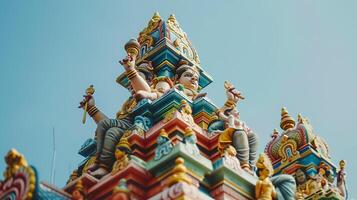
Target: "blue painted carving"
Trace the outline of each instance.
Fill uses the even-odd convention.
[[[142,116],[136,116],[134,119],[134,125],[140,128],[145,131],[147,131],[150,127],[151,129],[152,124],[151,120],[149,118]]]
[[[169,138],[163,136],[159,136],[157,140],[158,147],[157,147],[155,151],[155,155],[154,160],[158,160],[162,158],[164,156],[168,154],[172,151],[173,147],[173,146]]]
[[[81,147],[78,153],[84,157],[86,158],[91,156],[95,154],[96,152],[96,141],[94,139],[90,138],[88,139],[87,139]]]
[[[187,136],[184,138],[184,143],[186,147],[186,150],[192,155],[198,157],[196,156],[200,156],[200,152],[197,145],[196,146],[197,138],[195,134],[191,134],[193,135]]]

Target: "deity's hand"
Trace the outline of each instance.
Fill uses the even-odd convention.
[[[245,99],[241,94],[241,92],[233,88],[234,89],[226,90],[226,93],[227,99],[232,100],[235,102],[237,102],[241,99]]]
[[[127,71],[131,70],[135,68],[135,59],[136,61],[135,57],[133,57],[129,55],[127,55],[123,60],[119,61],[120,64],[124,66],[125,70]]]
[[[139,101],[143,99],[148,99],[152,100],[156,99],[157,95],[156,97],[154,93],[149,93],[145,91],[140,90],[136,92],[133,96],[137,101]]]
[[[83,108],[84,109],[86,101],[87,102],[88,102],[87,106],[87,110],[92,107],[95,106],[95,100],[93,96],[91,95],[83,95],[84,99],[80,102],[79,108]]]

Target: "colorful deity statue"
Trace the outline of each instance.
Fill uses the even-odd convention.
[[[130,145],[127,139],[128,138],[122,137],[116,147],[115,155],[116,161],[113,166],[112,173],[113,174],[119,171],[124,168],[129,164],[130,156],[132,152],[131,151]]]
[[[88,168],[89,173],[95,177],[99,178],[109,173],[115,160],[115,148],[120,139],[123,135],[124,131],[131,127],[132,121],[131,111],[136,105],[136,100],[132,96],[126,101],[124,103],[121,109],[117,114],[116,119],[110,119],[95,106],[94,97],[86,95],[84,100],[80,103],[80,107],[84,107],[86,103],[88,104],[87,111],[89,114],[97,124],[97,128],[95,133],[97,144],[96,159],[94,163],[90,166]],[[145,62],[137,67],[135,66],[135,62],[138,56],[140,46],[135,39],[131,39],[125,46],[128,56],[119,63],[123,64],[126,74],[130,81],[130,88],[133,95],[136,91],[143,90],[151,90],[147,83],[150,83],[152,78],[152,68],[149,62]]]
[[[255,165],[256,154],[258,145],[257,142],[257,135],[242,121],[240,119],[239,113],[236,107],[237,102],[241,99],[244,99],[240,92],[236,90],[232,84],[225,82],[225,86],[227,98],[225,105],[217,111],[217,115],[223,120],[225,121],[225,130],[219,135],[218,151],[222,154],[227,146],[232,145],[236,148],[237,152],[237,156],[243,169],[249,172],[252,170]]]
[[[256,189],[255,187],[256,194],[255,196],[257,200],[270,200],[275,199],[277,194],[276,193],[275,188],[270,179],[269,178],[273,173],[273,168],[270,159],[264,154],[260,154],[258,160],[256,164],[257,170],[257,172],[259,179],[256,184]]]
[[[339,163],[340,170],[338,171],[337,178],[337,189],[338,189],[341,196],[346,197],[346,184],[345,180],[346,176],[345,170],[346,162],[345,160],[341,160]]]

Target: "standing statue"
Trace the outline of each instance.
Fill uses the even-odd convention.
[[[346,162],[345,160],[341,160],[339,163],[340,170],[339,171],[337,175],[337,187],[341,196],[345,197],[346,199],[348,198],[346,184],[345,180],[346,176],[345,170]]]
[[[220,134],[219,139],[218,149],[222,154],[228,145],[233,145],[237,152],[237,156],[243,169],[251,173],[251,172],[255,165],[256,154],[258,145],[258,140],[257,136],[244,122],[240,120],[239,113],[237,109],[237,103],[240,99],[244,99],[240,92],[236,90],[232,84],[225,82],[225,86],[227,98],[226,102],[222,108],[217,110],[217,114],[219,118],[225,121],[225,130]]]
[[[273,173],[273,167],[269,158],[266,154],[260,154],[259,158],[256,165],[257,169],[257,174],[259,178],[256,184],[256,198],[259,200],[269,200],[273,199],[284,200],[295,200],[296,194],[296,184],[294,178],[290,175],[284,174],[276,175],[270,178],[269,178]]]
[[[116,119],[110,119],[95,106],[94,96],[85,96],[85,99],[80,103],[80,107],[84,108],[84,107],[87,102],[87,112],[97,124],[97,128],[95,132],[97,144],[96,161],[88,167],[88,172],[95,177],[100,178],[109,173],[115,161],[114,153],[117,145],[123,135],[124,131],[132,126],[132,120],[131,111],[136,107],[136,101],[133,96],[129,97],[127,101],[125,101],[121,109],[117,114]],[[135,66],[135,62],[138,55],[140,45],[136,40],[132,39],[125,46],[128,56],[120,62],[123,65],[131,84],[132,94],[140,90],[149,91],[150,89],[147,82],[151,82],[152,74],[152,68],[150,64],[145,62],[137,67]]]
[[[276,193],[275,188],[270,179],[269,178],[273,173],[273,167],[271,163],[269,158],[264,154],[260,154],[258,160],[256,164],[257,170],[257,172],[259,179],[256,184],[255,192],[256,196],[255,194],[257,200],[269,200],[276,199],[277,194]]]

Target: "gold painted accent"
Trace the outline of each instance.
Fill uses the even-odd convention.
[[[262,153],[263,154],[260,154],[256,164],[258,171],[259,180],[257,181],[255,189],[255,196],[257,200],[270,200],[275,199],[277,194],[276,193],[274,185],[272,183],[269,178],[273,173],[273,167],[271,162],[269,158],[266,154]]]
[[[300,155],[298,151],[297,150],[297,144],[295,140],[291,139],[289,139],[289,136],[285,135],[283,135],[281,139],[281,144],[278,151],[278,154],[281,158],[281,166],[283,166],[287,165],[293,161],[297,160],[296,159],[300,158]],[[291,155],[287,155],[287,150],[290,149],[290,151]]]
[[[162,137],[164,137],[168,139],[169,141],[170,139],[165,129],[161,129],[160,132],[159,136],[160,135]]]
[[[195,134],[195,133],[192,129],[191,127],[186,127],[185,130],[185,137],[188,137]]]
[[[142,45],[146,44],[148,48],[152,46],[154,41],[153,40],[152,36],[150,35],[159,25],[161,21],[161,18],[158,12],[155,12],[153,16],[148,23],[147,27],[143,29],[144,30],[139,33],[139,39],[138,39],[140,44]]]
[[[115,155],[116,159],[112,169],[112,174],[114,174],[117,172],[118,172],[124,168],[129,164],[130,158],[128,152],[132,151],[131,150],[130,143],[129,143],[127,138],[126,137],[122,137],[116,147]]]
[[[279,133],[277,129],[274,129],[272,135],[270,136],[274,139],[278,137],[279,135]]]
[[[79,171],[76,170],[72,171],[72,172],[66,184],[67,184],[78,178],[78,172]]]
[[[177,183],[181,182],[185,182],[190,185],[192,182],[191,178],[185,173],[187,173],[187,169],[184,164],[184,159],[180,157],[175,160],[176,165],[171,172],[172,174],[169,178],[167,183],[167,186],[171,186]]]
[[[87,172],[90,166],[94,164],[96,162],[97,158],[97,156],[92,156],[86,163],[82,170],[82,173]],[[72,180],[76,179],[77,177],[74,177],[74,179],[72,179],[72,174],[75,176],[74,171],[71,175],[70,178],[70,180]],[[78,173],[77,175],[78,176]]]
[[[174,118],[174,114],[176,110],[177,112],[177,109],[175,108],[173,108],[171,109],[165,113],[164,117],[163,122],[166,123]]]
[[[28,164],[24,156],[15,149],[11,149],[7,154],[5,157],[5,159],[7,166],[4,173],[3,174],[5,178],[5,180],[10,179],[20,170],[24,170],[29,176],[29,181],[28,190],[24,197],[25,200],[29,200],[32,199],[34,190],[35,190],[36,178],[35,173],[31,167]]]
[[[280,127],[285,131],[289,129],[291,129],[295,127],[295,123],[294,119],[290,116],[286,108],[284,106],[281,111],[281,120]]]
[[[172,69],[173,69],[174,71],[175,67],[172,63],[167,60],[164,60],[164,61],[159,64],[159,65],[155,67],[157,71],[158,70],[162,67],[162,66],[167,65]]]
[[[5,179],[9,179],[10,178],[18,171],[20,167],[28,167],[28,164],[24,156],[21,154],[15,149],[11,149],[7,154],[5,157],[5,162],[6,160],[7,165],[6,169],[3,175],[4,175]]]

